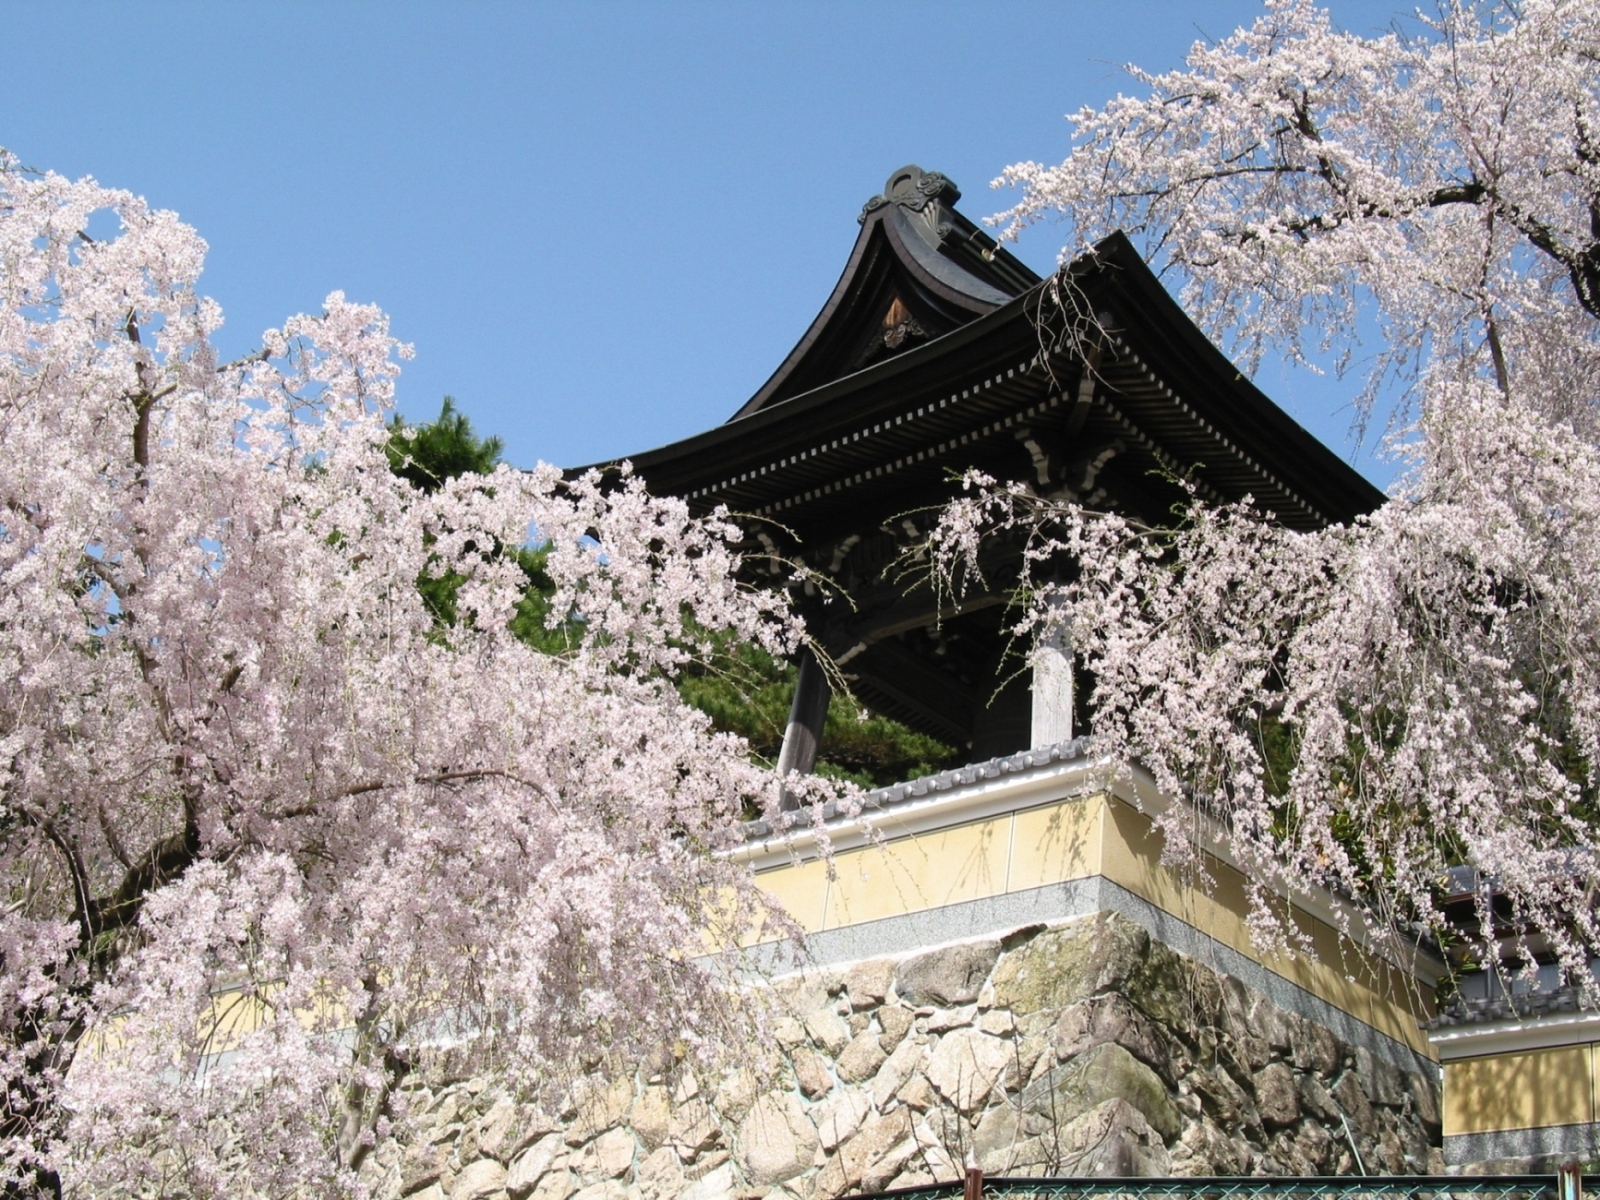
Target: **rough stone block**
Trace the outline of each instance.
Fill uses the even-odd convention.
[[[918,1152],[915,1138],[909,1134],[889,1147],[880,1155],[863,1165],[860,1186],[863,1191],[871,1192],[883,1190]]]
[[[747,1180],[757,1186],[781,1183],[809,1169],[820,1144],[817,1133],[795,1096],[769,1093],[759,1099],[739,1127],[736,1143],[736,1158]]]
[[[1376,1116],[1359,1081],[1353,1072],[1346,1072],[1331,1089],[1334,1098],[1342,1108],[1355,1132],[1365,1137],[1375,1136],[1378,1130]]]
[[[1317,1119],[1337,1125],[1340,1117],[1340,1110],[1325,1086],[1314,1075],[1307,1074],[1297,1077],[1297,1091],[1302,1108]]]
[[[967,1113],[985,1105],[1014,1054],[1011,1045],[1005,1040],[969,1028],[953,1031],[942,1038],[930,1057],[927,1075],[930,1083],[960,1112]]]
[[[888,1109],[891,1100],[925,1059],[926,1047],[910,1038],[904,1039],[880,1068],[871,1085],[871,1092],[874,1105],[880,1110]]]
[[[1058,1123],[1073,1120],[1106,1101],[1118,1098],[1140,1112],[1165,1141],[1175,1140],[1182,1128],[1182,1119],[1163,1081],[1152,1069],[1116,1043],[1104,1043],[1053,1069],[1023,1091],[1020,1098],[1021,1108]]]
[[[1375,1104],[1391,1107],[1400,1107],[1405,1101],[1406,1089],[1399,1070],[1388,1060],[1378,1057],[1365,1047],[1357,1047],[1354,1052],[1355,1070],[1369,1100]]]
[[[1441,1124],[1438,1087],[1433,1077],[1419,1072],[1410,1075],[1407,1080],[1407,1089],[1412,1105],[1412,1110],[1430,1138],[1439,1138],[1441,1131]]]
[[[935,1009],[929,1012],[922,1024],[923,1030],[928,1033],[941,1033],[949,1030],[966,1027],[972,1024],[977,1014],[976,1005],[969,1005],[951,1009]]]
[[[1243,1174],[1247,1160],[1238,1143],[1229,1138],[1211,1121],[1191,1121],[1184,1130],[1179,1143],[1171,1152],[1171,1168],[1174,1175],[1185,1176],[1231,1176]]]
[[[886,1054],[893,1052],[910,1028],[914,1018],[910,1009],[897,1005],[889,1005],[879,1009],[877,1014],[881,1030],[880,1042]]]
[[[1014,1035],[1017,1031],[1017,1022],[1010,1010],[1000,1009],[992,1009],[987,1011],[980,1011],[975,1023],[981,1031],[995,1036],[1006,1037]]]
[[[1207,967],[1178,953],[1159,941],[1150,940],[1148,952],[1127,980],[1123,993],[1148,1015],[1171,1028],[1202,1030],[1218,1028],[1222,1020],[1223,994],[1219,976]]]
[[[1110,913],[1101,913],[1046,932],[999,958],[993,977],[996,1007],[1006,1007],[1021,1015],[1053,1008],[1064,1008],[1089,996],[1123,984],[1145,959],[1150,943],[1147,932],[1123,918]]]
[[[1050,1040],[1042,1035],[1011,1040],[1012,1057],[1003,1071],[1000,1082],[1003,1090],[1007,1092],[1015,1092],[1027,1085],[1044,1059],[1048,1058],[1049,1062],[1042,1064],[1046,1069],[1054,1063],[1054,1056],[1050,1049]]]
[[[773,1039],[780,1047],[786,1050],[807,1043],[808,1037],[803,1022],[793,1016],[782,1016],[775,1021],[772,1028]]]
[[[652,1151],[667,1142],[670,1124],[670,1104],[666,1088],[659,1085],[652,1085],[644,1088],[629,1112],[629,1122],[647,1151]]]
[[[726,1163],[685,1187],[678,1196],[676,1200],[732,1200],[737,1195],[732,1163]]]
[[[1276,1052],[1288,1052],[1291,1046],[1291,1036],[1290,1023],[1284,1010],[1263,993],[1251,990],[1249,994],[1248,1020],[1251,1030]]]
[[[633,1167],[636,1148],[635,1136],[628,1130],[619,1128],[604,1133],[592,1143],[590,1148],[599,1173],[607,1177],[621,1177]]]
[[[1287,1012],[1284,1017],[1289,1026],[1291,1058],[1296,1068],[1303,1070],[1310,1070],[1325,1078],[1331,1076],[1338,1068],[1342,1057],[1338,1043],[1331,1032],[1320,1024]]]
[[[873,1077],[888,1057],[882,1047],[878,1036],[870,1031],[864,1031],[856,1036],[837,1058],[837,1070],[841,1079],[849,1083],[858,1083]]]
[[[502,1161],[507,1157],[512,1145],[513,1130],[518,1116],[515,1104],[508,1098],[502,1095],[496,1097],[487,1111],[477,1124],[477,1142],[481,1152]]]
[[[820,971],[807,971],[774,981],[773,988],[780,1011],[802,1020],[806,1015],[828,1004],[830,978]]]
[[[576,1117],[569,1129],[566,1139],[569,1145],[581,1145],[620,1122],[630,1107],[633,1099],[632,1080],[619,1079],[609,1083],[587,1078],[573,1088],[573,1101]]]
[[[492,1159],[480,1159],[465,1166],[457,1177],[450,1191],[451,1200],[495,1200],[506,1195],[507,1171],[499,1162]]]
[[[1297,1172],[1308,1175],[1329,1173],[1337,1159],[1342,1139],[1336,1139],[1327,1128],[1315,1121],[1302,1122],[1293,1135],[1293,1152],[1289,1157],[1294,1161]]]
[[[897,965],[893,959],[880,959],[856,964],[845,975],[846,989],[852,1009],[858,1011],[876,1007],[883,1004],[896,975]]]
[[[1187,1078],[1190,1085],[1202,1099],[1206,1113],[1229,1134],[1255,1127],[1259,1122],[1259,1116],[1249,1095],[1225,1068],[1219,1065],[1195,1068]]]
[[[1008,1104],[990,1109],[979,1122],[973,1136],[972,1151],[980,1168],[988,1175],[1006,1175],[1012,1170],[1018,1144],[1022,1137],[1021,1116],[1015,1108]]]
[[[913,957],[900,964],[894,980],[896,992],[905,1002],[914,1006],[927,1005],[946,1008],[973,1003],[1000,955],[1000,942],[996,940],[960,944]]]
[[[841,1146],[838,1159],[847,1187],[861,1185],[869,1169],[885,1160],[896,1147],[911,1137],[912,1123],[908,1110],[901,1108],[884,1115],[873,1115],[866,1120],[856,1134]],[[892,1177],[893,1171],[885,1179]]]
[[[707,1103],[699,1098],[673,1106],[670,1113],[668,1135],[669,1141],[678,1149],[680,1156],[686,1160],[699,1152],[715,1146],[721,1140],[721,1131]]]
[[[1269,1126],[1287,1126],[1300,1118],[1300,1107],[1295,1077],[1290,1068],[1282,1062],[1273,1062],[1254,1075],[1253,1080],[1257,1111],[1263,1123]]]
[[[848,1025],[840,1015],[828,1009],[819,1009],[808,1015],[804,1023],[806,1033],[813,1044],[826,1050],[830,1056],[837,1056],[849,1042],[851,1035]]]
[[[636,1172],[636,1181],[643,1195],[651,1200],[677,1200],[685,1184],[682,1167],[675,1152],[669,1147],[664,1146],[647,1155],[640,1163]]]
[[[798,1048],[791,1055],[790,1061],[800,1090],[809,1099],[817,1100],[833,1088],[833,1080],[822,1057],[808,1048]]]
[[[916,1111],[925,1111],[937,1104],[938,1097],[925,1077],[920,1075],[913,1075],[896,1094],[896,1098],[899,1102]]]
[[[853,1089],[842,1089],[811,1110],[811,1116],[815,1123],[822,1149],[830,1152],[855,1133],[871,1108],[871,1102],[864,1092]]]
[[[1098,1044],[1113,1042],[1120,1045],[1174,1083],[1167,1039],[1153,1021],[1123,995],[1111,994],[1084,999],[1064,1011],[1051,1032],[1050,1043],[1058,1058],[1069,1059]]]
[[[1052,1173],[1082,1177],[1161,1177],[1170,1173],[1170,1159],[1161,1136],[1145,1118],[1143,1113],[1120,1098],[1112,1098],[1092,1108],[1062,1128],[1058,1138],[1059,1156]]]
[[[730,1124],[735,1125],[742,1120],[756,1100],[760,1090],[755,1074],[747,1068],[738,1068],[724,1077],[713,1097],[712,1104],[717,1113]]]
[[[408,1196],[438,1181],[449,1156],[449,1151],[445,1146],[429,1144],[410,1148],[403,1157],[401,1165],[401,1196]]]
[[[529,1200],[567,1200],[577,1189],[577,1180],[570,1171],[563,1169],[556,1169],[547,1173],[537,1184],[530,1195]]]
[[[527,1149],[513,1161],[505,1185],[512,1200],[522,1200],[530,1194],[538,1183],[558,1162],[564,1164],[566,1152],[563,1139],[559,1133],[553,1133],[546,1136]]]

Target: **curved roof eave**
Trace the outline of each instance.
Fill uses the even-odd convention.
[[[1215,432],[1238,453],[1288,481],[1333,520],[1346,521],[1375,508],[1386,499],[1380,491],[1261,392],[1191,320],[1123,234],[1115,232],[1063,269],[1101,301],[1121,310],[1113,335],[1127,338],[1130,351],[1181,393],[1185,416]],[[1044,281],[968,323],[902,353],[795,396],[781,399],[696,435],[628,457],[635,470],[667,493],[688,492],[700,476],[724,475],[740,457],[760,458],[790,438],[811,436],[823,415],[847,411],[854,417],[898,394],[906,377],[918,373],[938,379],[941,361],[967,367],[986,340],[1013,353],[1019,343],[1038,336],[1036,313],[1050,281]],[[611,469],[625,460],[620,458],[592,466]],[[874,231],[864,227],[858,249]],[[741,444],[747,448],[744,455],[729,452]]]
[[[613,468],[628,460],[641,475],[679,460],[697,458],[735,441],[753,438],[763,431],[775,432],[788,425],[804,423],[805,417],[853,393],[872,390],[986,338],[1021,318],[1032,328],[1032,320],[1026,316],[1029,299],[1037,297],[1041,284],[969,323],[909,351],[790,398],[783,399],[692,436],[640,453],[572,469],[572,474],[593,468]]]

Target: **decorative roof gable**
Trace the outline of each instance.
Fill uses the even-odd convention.
[[[993,310],[1039,283],[1040,278],[953,207],[961,193],[948,177],[910,165],[890,175],[883,192],[866,202],[858,219],[861,229],[847,264],[830,297],[801,340],[757,393],[735,413],[734,420],[847,376],[948,333]]]

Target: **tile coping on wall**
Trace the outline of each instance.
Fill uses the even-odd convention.
[[[1485,1019],[1446,1023],[1440,1021],[1428,1022],[1428,1036],[1441,1060],[1446,1061],[1496,1054],[1514,1053],[1600,1041],[1600,1013],[1580,1010],[1547,1011],[1504,1019]]]

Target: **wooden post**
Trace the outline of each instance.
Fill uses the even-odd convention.
[[[814,769],[831,695],[831,686],[823,668],[809,647],[800,651],[798,676],[790,714],[777,764],[778,774],[782,777],[790,773],[809,774]],[[792,800],[786,793],[783,802],[785,808],[797,807],[798,801]]]
[[[964,1200],[982,1200],[983,1194],[983,1173],[980,1167],[974,1166],[968,1166],[966,1170],[965,1181]]]

